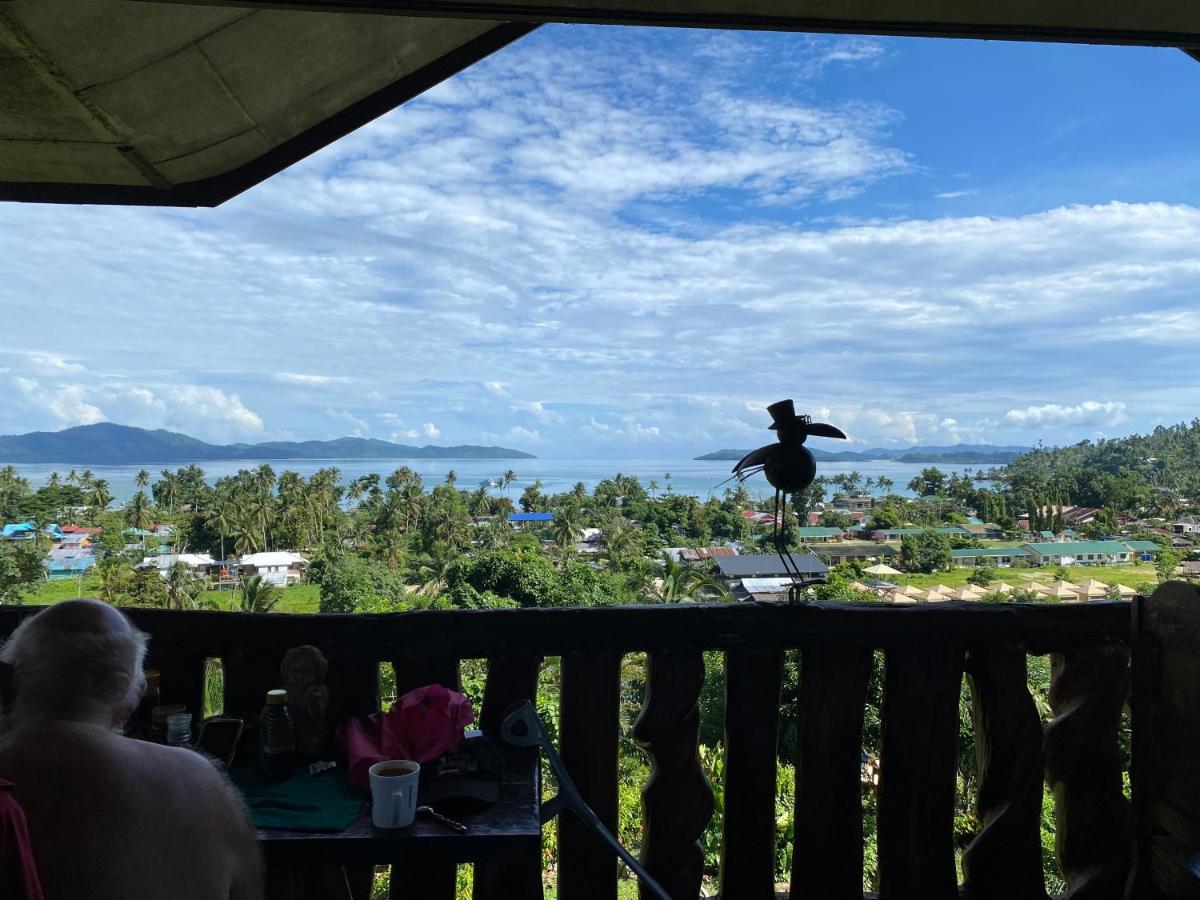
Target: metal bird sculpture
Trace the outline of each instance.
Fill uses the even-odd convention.
[[[760,471],[776,490],[776,516],[773,534],[773,541],[785,569],[794,581],[789,591],[789,599],[793,602],[797,599],[799,590],[808,584],[823,582],[823,578],[805,580],[784,546],[781,523],[786,520],[787,495],[800,492],[811,484],[816,474],[815,460],[804,444],[809,435],[843,439],[848,438],[840,429],[825,423],[814,423],[808,415],[796,415],[793,400],[786,399],[767,406],[774,423],[769,428],[777,432],[778,442],[754,450],[741,459],[733,468],[734,477],[743,480]]]

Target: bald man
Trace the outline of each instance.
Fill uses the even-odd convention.
[[[124,738],[118,731],[135,708],[145,687],[141,669],[147,640],[118,610],[96,601],[67,601],[51,607],[21,624],[0,651],[0,778],[10,781],[28,822],[31,843],[46,900],[161,898],[175,900],[220,900],[262,897],[261,865],[254,834],[238,801],[211,764],[191,751]]]

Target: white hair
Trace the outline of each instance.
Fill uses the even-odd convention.
[[[0,660],[13,666],[17,684],[15,709],[9,712],[22,717],[68,718],[79,711],[100,704],[118,714],[127,714],[135,708],[146,685],[142,671],[148,637],[130,624],[128,631],[98,631],[60,628],[51,623],[39,623],[39,615],[24,620],[0,649]]]

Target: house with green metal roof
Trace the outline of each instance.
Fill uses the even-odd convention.
[[[794,529],[801,540],[824,542],[837,540],[841,538],[843,534],[843,530],[839,528],[829,527],[816,527],[806,526]]]
[[[999,567],[1011,567],[1015,559],[1024,559],[1029,555],[1027,550],[1021,547],[1007,547],[968,548],[951,550],[951,558],[953,565],[961,567],[972,567],[986,564]]]
[[[897,547],[879,543],[861,542],[839,542],[837,543],[819,543],[806,549],[820,557],[827,565],[832,566],[850,562],[886,562],[898,555]]]
[[[1139,558],[1146,560],[1150,560],[1156,557],[1162,549],[1161,545],[1153,541],[1145,540],[1130,540],[1123,543]]]
[[[872,539],[882,541],[897,541],[906,536],[919,535],[930,529],[920,527],[899,527],[895,528],[881,529],[872,532]],[[965,537],[970,537],[971,533],[961,526],[940,526],[932,530],[941,534]]]
[[[1133,551],[1123,543],[1118,541],[1064,541],[1060,542],[1040,542],[1024,544],[1030,563],[1035,566],[1060,565],[1104,565],[1128,563],[1133,555]]]

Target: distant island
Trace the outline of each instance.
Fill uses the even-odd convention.
[[[130,465],[249,459],[280,460],[329,459],[534,459],[533,454],[501,447],[470,445],[417,447],[375,439],[349,437],[326,441],[242,443],[217,446],[180,433],[163,430],[150,430],[111,423],[99,423],[69,428],[58,432],[35,432],[19,435],[0,436],[0,462],[33,464]]]
[[[915,446],[903,448],[874,448],[862,451],[829,451],[818,448],[809,447],[816,460],[830,462],[862,462],[883,460],[908,463],[987,465],[1006,464],[1019,455],[1030,451],[1029,447],[960,444],[948,446]],[[695,457],[703,461],[738,461],[750,450],[723,449]]]

